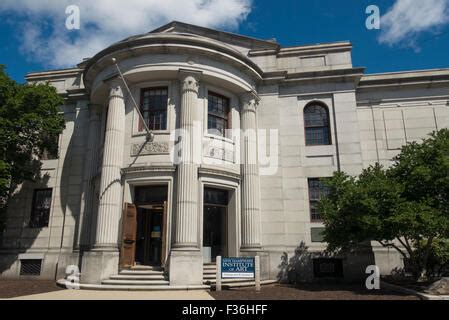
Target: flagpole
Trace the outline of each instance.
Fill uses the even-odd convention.
[[[154,137],[154,133],[150,130],[133,96],[125,79],[120,69],[116,58],[112,58],[113,63],[116,67],[120,77],[122,80],[128,93],[139,116],[144,125],[144,127],[147,133],[147,141],[153,141]]]

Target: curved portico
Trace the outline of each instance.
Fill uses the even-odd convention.
[[[99,283],[110,275],[117,273],[119,266],[119,254],[122,244],[122,234],[127,228],[123,223],[125,217],[122,212],[125,203],[134,203],[137,191],[144,187],[167,186],[165,206],[167,213],[159,232],[151,232],[162,237],[162,261],[169,272],[170,285],[200,285],[203,279],[203,262],[218,252],[224,255],[253,255],[261,251],[259,181],[258,177],[256,104],[258,99],[255,89],[261,73],[257,66],[235,49],[222,43],[199,36],[180,34],[153,34],[135,37],[116,44],[101,52],[89,61],[84,70],[84,81],[92,103],[104,106],[103,115],[104,136],[100,164],[99,203],[96,215],[96,226],[92,226],[95,242],[83,260],[83,282]],[[153,130],[154,140],[148,141],[130,95],[121,81],[111,58],[116,58],[133,97],[140,108],[144,102],[143,90],[162,89],[167,95],[166,125]],[[225,225],[220,240],[225,243],[222,251],[204,248],[210,236],[206,231],[208,221],[219,221],[204,217],[211,210],[218,215],[221,204],[211,204],[205,208],[205,196],[221,190],[226,194],[226,216],[221,220]],[[226,133],[211,133],[209,117],[211,94],[227,106]],[[136,208],[147,208],[152,206],[145,204]]]

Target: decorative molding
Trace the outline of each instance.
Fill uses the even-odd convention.
[[[169,152],[169,144],[165,142],[145,142],[141,144],[132,144],[131,147],[131,156],[147,155],[160,154],[168,154]]]
[[[123,168],[121,173],[125,174],[143,172],[174,172],[176,171],[176,167],[167,165],[168,166],[147,166],[131,167]]]
[[[239,182],[241,181],[241,175],[237,173],[222,170],[206,168],[201,167],[198,169],[198,173],[201,177],[201,175],[211,175],[221,177],[225,177],[233,179]]]

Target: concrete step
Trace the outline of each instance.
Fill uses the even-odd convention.
[[[214,279],[216,278],[216,274],[203,274],[203,279]]]
[[[201,285],[179,286],[157,285],[117,285],[107,284],[109,285],[103,284],[100,285],[96,284],[79,284],[79,289],[84,290],[102,290],[125,291],[165,291],[188,290],[207,290],[211,287],[207,285]],[[57,285],[63,288],[66,288],[65,279],[61,279],[57,281]]]
[[[110,276],[111,281],[112,280],[167,280],[165,275],[161,274],[147,275],[134,275],[118,274],[120,275],[116,275]]]
[[[121,275],[162,275],[166,274],[162,271],[148,270],[123,270],[118,273]]]
[[[205,269],[216,269],[216,264],[204,264],[203,267]]]
[[[107,285],[128,285],[132,286],[137,285],[145,286],[164,285],[169,285],[169,281],[165,280],[116,280],[110,279],[108,280],[104,280],[103,279],[102,284]]]
[[[210,270],[212,271],[208,270],[203,270],[203,274],[206,275],[206,274],[209,275],[216,275],[216,270]]]
[[[134,266],[128,269],[124,269],[124,270],[128,270],[145,271],[163,271],[165,270],[161,267],[145,266]]]

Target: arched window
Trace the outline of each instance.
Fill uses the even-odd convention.
[[[318,102],[314,102],[307,105],[304,109],[304,120],[305,130],[306,144],[307,146],[324,145],[331,145],[331,139],[330,130],[329,113],[328,108],[324,105]]]

